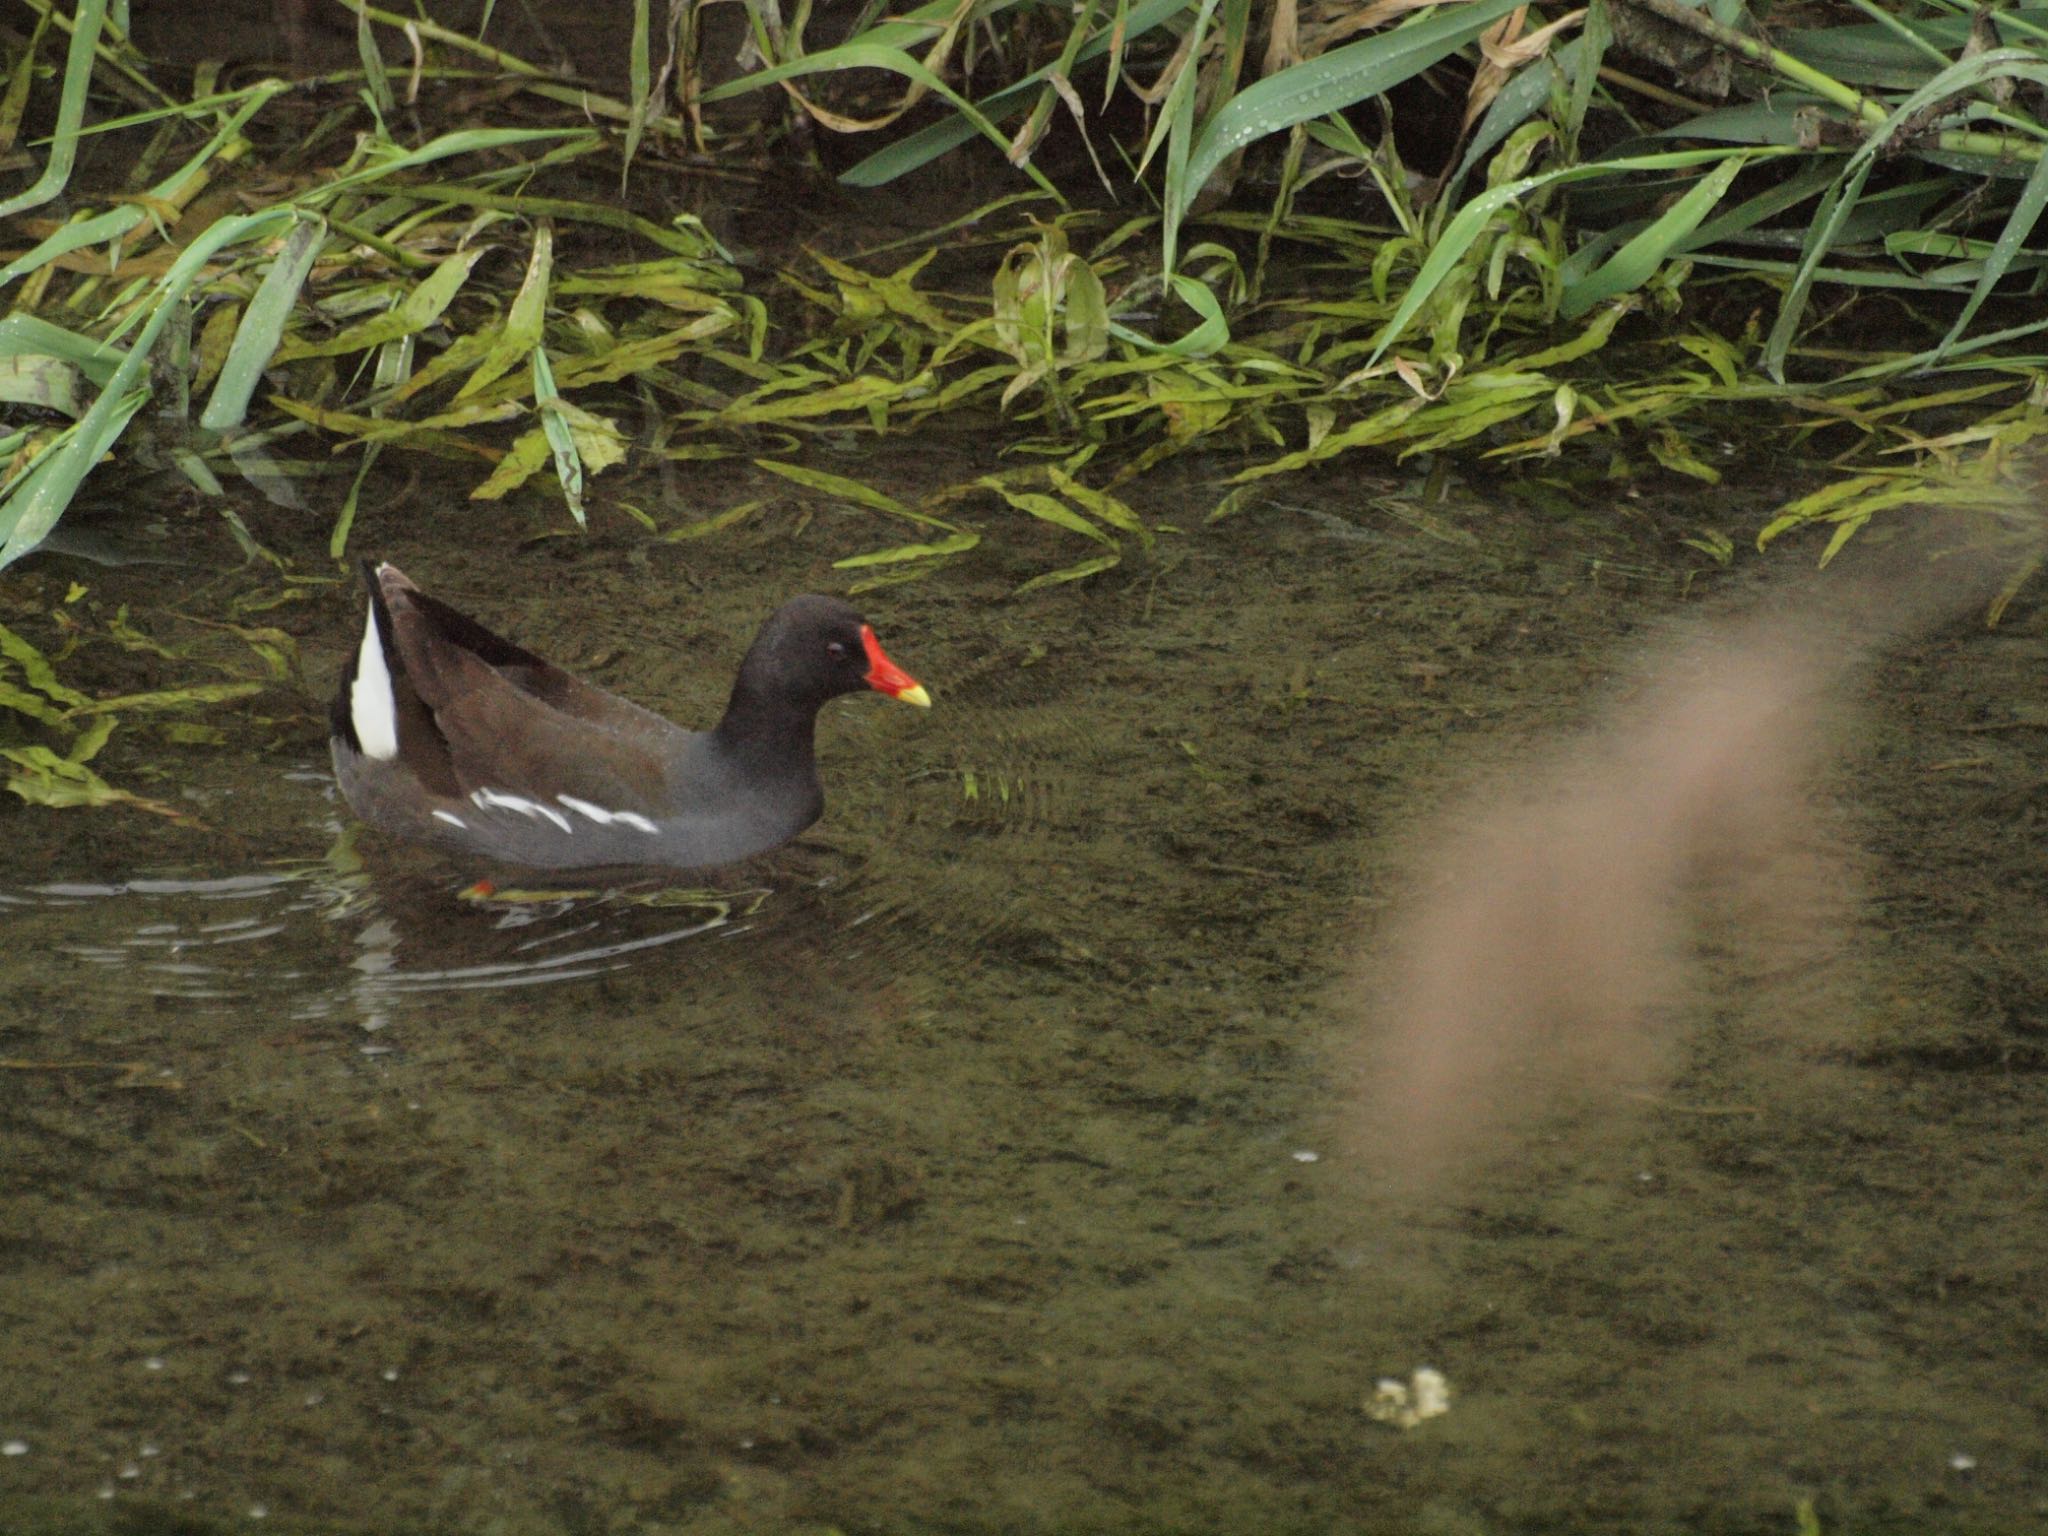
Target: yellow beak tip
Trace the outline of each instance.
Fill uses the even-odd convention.
[[[913,685],[893,695],[897,700],[922,708],[928,708],[932,705],[930,695],[922,685]]]

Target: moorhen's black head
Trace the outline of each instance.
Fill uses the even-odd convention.
[[[870,626],[853,606],[836,597],[808,594],[789,599],[765,621],[741,665],[734,701],[745,695],[765,706],[772,700],[811,711],[834,697],[868,688],[917,706],[929,706],[927,691],[885,655]]]

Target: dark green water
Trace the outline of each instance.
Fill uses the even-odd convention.
[[[668,906],[611,896],[480,907],[455,896],[472,873],[364,837],[359,868],[325,856],[345,821],[324,781],[320,692],[354,639],[357,597],[342,583],[276,619],[300,636],[310,685],[218,711],[227,745],[171,749],[138,730],[107,771],[206,820],[3,808],[0,1271],[8,1366],[0,1385],[0,1525],[10,1530],[896,1531],[1791,1532],[1807,1499],[1828,1531],[2021,1531],[2048,1527],[2040,821],[2042,613],[2026,607],[1998,635],[1946,630],[1860,679],[1827,814],[1862,854],[1866,892],[1842,944],[1779,970],[1706,946],[1652,1082],[1598,1083],[1399,1199],[1358,1128],[1373,938],[1408,886],[1422,816],[1629,680],[1695,562],[1657,528],[1606,534],[1454,506],[1458,544],[1373,509],[1353,476],[1319,501],[1163,538],[1157,561],[1006,604],[1011,586],[1076,555],[1056,530],[1005,528],[970,565],[863,599],[892,653],[933,688],[929,715],[861,698],[826,714],[827,819],[798,846]],[[367,518],[357,542],[519,639],[683,720],[709,716],[753,622],[787,592],[839,585],[829,561],[890,540],[864,516],[779,512],[720,542],[654,547],[627,529],[516,548],[418,508]],[[38,561],[11,575],[9,624],[50,643],[34,619],[81,579],[98,605],[162,602],[165,572]],[[1423,1365],[1449,1377],[1451,1411],[1405,1432],[1366,1412],[1377,1381]],[[1159,484],[1140,509],[1170,522],[1214,493]],[[706,476],[705,507],[748,494]],[[64,674],[96,689],[90,648]]]

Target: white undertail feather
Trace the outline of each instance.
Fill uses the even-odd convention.
[[[350,719],[361,750],[369,758],[388,761],[397,758],[399,748],[394,691],[378,629],[375,600],[371,601],[357,658],[354,678],[350,690]]]

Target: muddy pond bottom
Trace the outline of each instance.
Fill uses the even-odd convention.
[[[1056,531],[1020,534],[995,562],[862,599],[937,701],[931,714],[835,704],[821,724],[828,816],[800,843],[717,882],[460,897],[469,872],[369,837],[333,856],[344,822],[315,753],[281,747],[211,768],[246,840],[234,858],[150,860],[152,827],[125,830],[115,871],[92,817],[0,880],[6,1376],[0,1383],[0,1525],[9,1530],[1314,1532],[1758,1531],[1954,1532],[2048,1530],[2048,1235],[2037,1209],[2048,1166],[2038,731],[2018,714],[2048,655],[2038,608],[1991,635],[1959,626],[1870,664],[1821,769],[1834,832],[1860,859],[1840,940],[1781,968],[1702,942],[1695,985],[1663,1019],[1655,1076],[1590,1086],[1436,1181],[1395,1192],[1356,1128],[1373,943],[1416,877],[1414,829],[1462,783],[1583,722],[1687,602],[1730,601],[1638,541],[1475,511],[1471,543],[1432,537],[1330,485],[1314,507],[1271,506],[1174,541],[1149,569],[997,602],[1061,556]],[[606,545],[530,558],[420,541],[381,552],[544,654],[695,647],[596,679],[690,720],[693,659],[771,596],[818,586],[862,535],[824,522],[803,537],[759,543],[703,593]],[[329,676],[354,637],[353,597],[338,588],[320,624]]]

